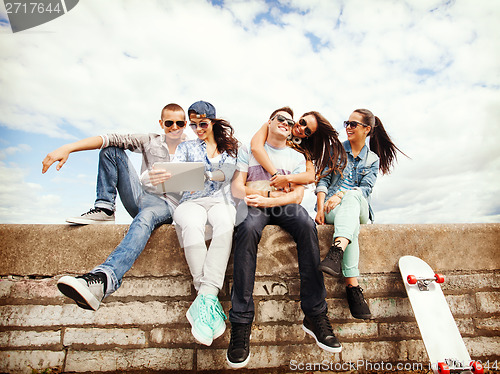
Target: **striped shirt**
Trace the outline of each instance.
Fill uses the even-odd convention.
[[[270,184],[271,174],[264,169],[257,161],[253,155],[249,153],[248,148],[240,147],[238,154],[237,170],[247,173],[246,186],[257,190],[268,191],[272,190]],[[273,164],[280,173],[284,175],[301,173],[306,171],[306,164],[305,157],[300,153],[287,146],[283,148],[276,148],[271,146],[266,142],[264,147],[269,157]]]

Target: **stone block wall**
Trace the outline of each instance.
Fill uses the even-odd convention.
[[[123,237],[128,226],[0,225],[0,372],[13,373],[51,372],[100,373],[127,372],[135,373],[158,372],[230,372],[224,360],[229,340],[229,329],[209,347],[197,344],[192,336],[185,314],[195,295],[187,265],[172,225],[165,225],[156,230],[143,253],[124,279],[122,287],[105,301],[97,312],[83,310],[59,293],[55,284],[63,274],[81,274],[102,262]],[[352,372],[415,371],[428,372],[427,355],[398,271],[397,262],[400,256],[410,254],[423,258],[436,270],[447,275],[443,290],[472,358],[490,363],[490,370],[500,366],[500,224],[470,225],[362,225],[361,238],[360,282],[375,319],[368,321],[352,319],[347,305],[343,279],[325,277],[328,294],[329,314],[335,331],[344,346],[341,354],[330,354],[321,350],[301,328],[303,316],[299,304],[299,282],[295,246],[289,235],[276,226],[265,228],[259,249],[255,289],[256,319],[252,331],[250,364],[243,372],[270,373],[316,371]],[[220,299],[226,312],[230,309],[231,260]],[[331,242],[332,226],[321,226],[318,231],[323,257]]]

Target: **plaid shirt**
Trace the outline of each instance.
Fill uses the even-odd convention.
[[[205,166],[205,171],[211,171],[220,170],[225,174],[225,179],[222,183],[206,179],[204,190],[200,191],[185,191],[182,196],[180,203],[189,200],[206,197],[218,198],[224,201],[229,202],[234,205],[230,189],[230,183],[236,168],[236,159],[225,152],[222,153],[219,161],[216,165],[211,163],[206,151],[206,143],[198,138],[194,140],[186,141],[178,145],[172,162],[204,162]]]

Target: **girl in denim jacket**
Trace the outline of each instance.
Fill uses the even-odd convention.
[[[367,109],[356,109],[344,123],[348,139],[343,144],[347,154],[347,165],[342,173],[333,172],[320,179],[316,187],[317,201],[317,213],[315,221],[319,224],[331,223],[335,226],[332,245],[324,260],[320,264],[319,269],[328,274],[338,276],[341,272],[345,278],[347,297],[350,310],[353,317],[361,319],[371,319],[371,313],[357,281],[359,256],[358,237],[361,223],[367,223],[369,218],[372,222],[374,217],[370,204],[370,197],[379,169],[383,175],[388,173],[396,160],[397,151],[402,153],[392,141],[386,132],[379,118]],[[365,143],[368,136],[370,137],[369,149]]]

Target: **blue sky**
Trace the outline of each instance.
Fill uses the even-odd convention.
[[[325,115],[345,139],[342,123],[354,109],[366,107],[379,116],[395,142],[411,159],[402,157],[391,175],[379,177],[372,198],[377,223],[500,222],[499,189],[500,154],[498,147],[500,124],[500,49],[498,42],[500,2],[492,0],[481,1],[481,6],[466,0],[447,1],[361,0],[203,1],[84,0],[64,16],[36,28],[13,34],[0,1],[0,223],[63,223],[66,216],[79,215],[93,206],[98,151],[75,153],[58,173],[54,168],[41,175],[41,162],[47,153],[64,144],[85,137],[111,132],[128,133],[158,132],[159,109],[173,101],[187,108],[192,102],[202,99],[214,103],[220,116],[231,122],[239,139],[245,143],[276,107],[290,105],[297,115],[315,109]],[[116,215],[119,223],[131,222],[120,204]]]

